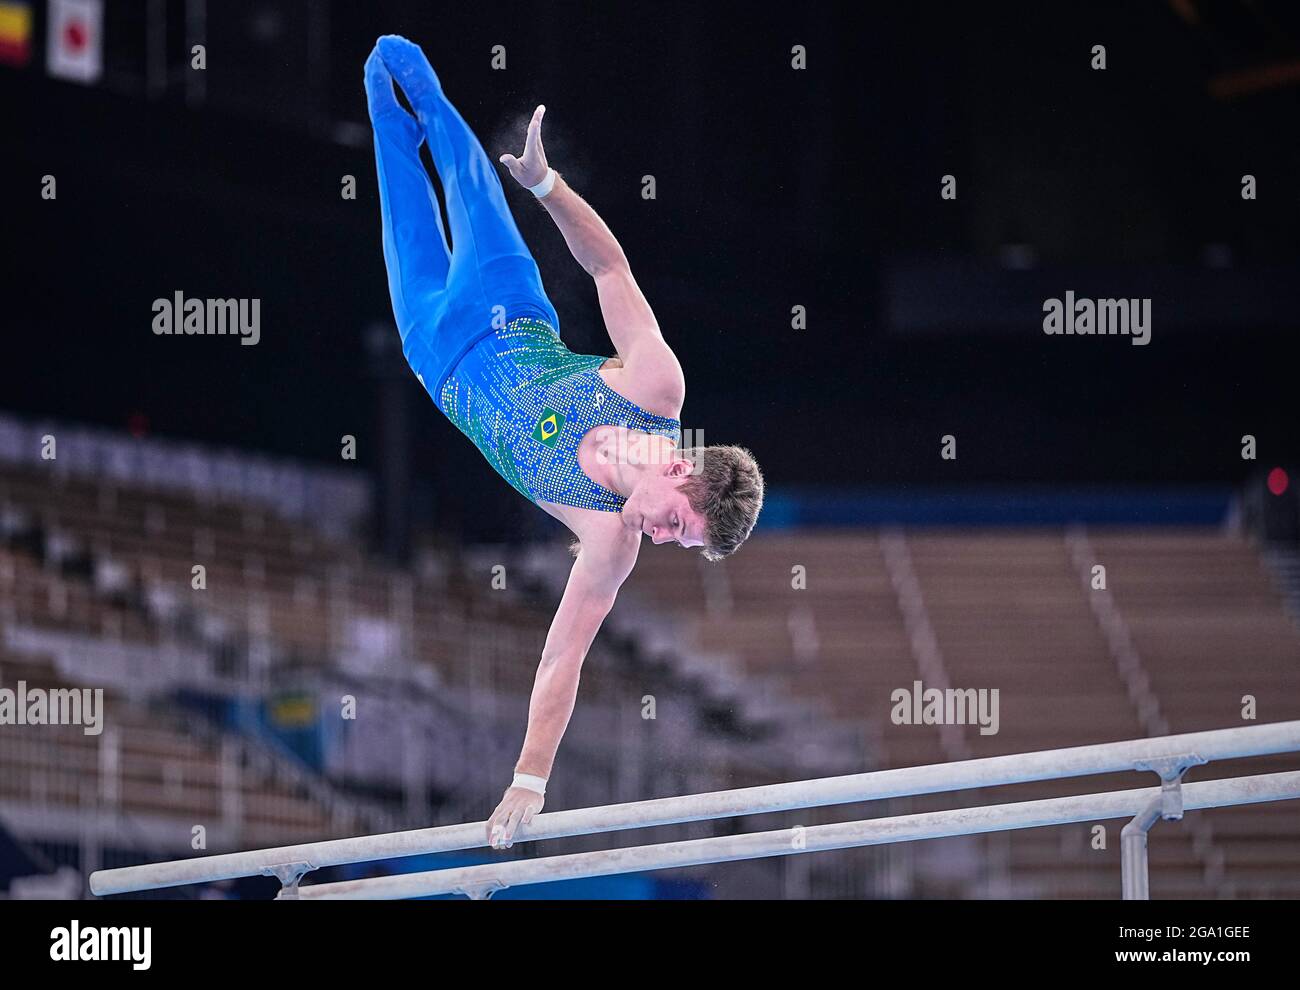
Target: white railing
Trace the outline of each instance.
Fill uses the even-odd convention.
[[[89,879],[93,893],[103,895],[258,875],[276,875],[284,885],[280,897],[312,899],[413,897],[458,892],[480,898],[507,886],[976,833],[1132,816],[1121,834],[1124,897],[1147,898],[1146,833],[1158,819],[1177,820],[1187,810],[1300,798],[1300,771],[1182,784],[1185,770],[1211,761],[1300,751],[1300,721],[1287,722],[1085,746],[722,791],[543,814],[519,832],[518,842],[878,800],[891,798],[1134,770],[1156,772],[1162,783],[1157,787],[702,839],[298,887],[298,881],[311,869],[487,846],[486,823],[462,824],[205,857],[96,872]]]

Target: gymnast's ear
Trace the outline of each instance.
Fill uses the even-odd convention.
[[[680,451],[675,453],[669,462],[665,473],[668,477],[675,478],[683,478],[692,474],[694,469],[694,462],[689,458],[682,455]]]

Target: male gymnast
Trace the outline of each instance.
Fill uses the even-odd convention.
[[[709,561],[730,555],[748,538],[763,503],[764,481],[750,452],[734,445],[678,449],[685,380],[617,241],[599,216],[548,164],[541,140],[542,105],[532,115],[521,157],[502,155],[499,162],[546,207],[575,258],[594,280],[602,313],[616,358],[574,354],[561,342],[558,317],[543,289],[539,270],[516,228],[492,162],[451,102],[421,49],[403,37],[383,36],[365,63],[365,83],[373,129],[382,216],[382,239],[392,305],[408,363],[437,406],[516,490],[568,527],[576,537],[576,558],[547,636],[531,696],[526,735],[513,780],[488,822],[488,843],[497,849],[511,845],[518,829],[541,810],[555,755],[574,708],[582,662],[638,556],[642,538],[699,548]],[[418,154],[425,140],[443,187],[451,233],[450,249],[432,184]],[[393,84],[399,85],[415,115],[398,104]]]

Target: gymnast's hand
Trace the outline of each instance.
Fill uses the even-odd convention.
[[[536,814],[543,808],[544,797],[535,791],[526,788],[513,786],[507,789],[501,801],[487,822],[488,844],[493,848],[509,848],[512,844],[519,825],[531,823]]]
[[[525,145],[522,156],[518,158],[509,154],[502,155],[499,161],[506,166],[512,176],[524,187],[535,186],[545,178],[549,168],[541,138],[541,124],[545,111],[545,105],[540,105],[536,109],[528,126]]]

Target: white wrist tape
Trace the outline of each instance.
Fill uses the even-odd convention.
[[[546,176],[538,183],[532,186],[526,187],[536,198],[541,199],[548,195],[553,189],[557,176],[557,174],[553,168],[548,167]]]
[[[542,796],[545,796],[546,778],[528,774],[516,772],[514,776],[512,786],[527,789],[533,791]]]

